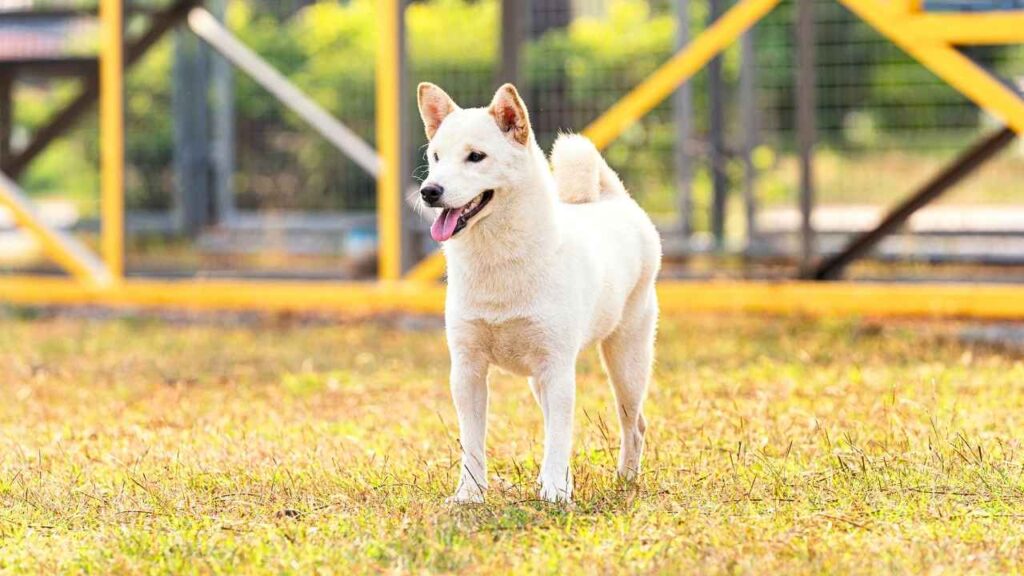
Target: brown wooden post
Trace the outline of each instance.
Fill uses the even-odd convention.
[[[0,167],[11,157],[11,141],[13,125],[14,104],[13,97],[13,87],[14,81],[13,74],[4,72],[0,74]]]
[[[722,58],[720,54],[710,61],[707,67],[709,92],[709,161],[712,178],[712,192],[711,227],[715,248],[719,250],[724,249],[725,237],[725,228],[728,188],[728,181],[726,169],[725,138],[725,90],[722,71]],[[709,26],[721,17],[724,10],[724,0],[710,0]]]
[[[501,63],[496,84],[511,83],[518,85],[520,80],[520,51],[525,38],[525,7],[524,0],[502,0],[502,6],[500,27],[501,31]]]
[[[759,119],[757,104],[755,29],[751,28],[741,38],[741,64],[739,82],[739,90],[740,118],[743,125],[742,155],[744,167],[743,197],[744,201],[746,226],[746,249],[749,253],[755,246],[758,240],[758,233],[756,224],[757,210],[756,184],[757,172],[753,157],[759,139]]]
[[[689,241],[693,231],[692,224],[693,211],[692,192],[693,164],[691,160],[692,153],[690,144],[693,138],[693,95],[692,84],[688,81],[680,84],[673,96],[673,114],[675,126],[675,173],[678,198],[679,222],[679,232],[689,247]],[[677,53],[690,43],[690,0],[676,0],[677,14],[677,30],[675,45]]]
[[[815,255],[815,242],[812,218],[814,203],[814,149],[816,138],[816,113],[815,32],[815,0],[798,0],[797,5],[796,42],[797,65],[795,69],[796,75],[796,109],[797,136],[800,160],[800,195],[799,200],[801,215],[801,239],[800,270],[802,275],[812,268]]]

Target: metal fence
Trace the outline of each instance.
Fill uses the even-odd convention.
[[[244,75],[235,73],[184,31],[149,54],[127,77],[127,193],[135,242],[128,266],[176,269],[229,271],[247,266],[233,254],[279,253],[257,267],[275,273],[328,274],[372,246],[375,181]],[[667,100],[610,146],[605,154],[638,199],[662,225],[675,257],[707,252],[786,260],[797,256],[799,170],[795,126],[796,77],[793,2],[785,2],[751,32],[748,47],[735,46],[688,85],[689,99]],[[580,130],[667,59],[685,34],[693,37],[732,3],[722,0],[476,0],[411,2],[406,11],[407,86],[425,79],[440,84],[463,105],[485,105],[499,80],[514,80],[524,92],[539,142],[547,148],[560,130]],[[833,0],[816,1],[815,61],[817,134],[815,184],[820,250],[832,250],[845,235],[869,225],[881,211],[930,175],[993,124],[977,108]],[[364,139],[374,141],[373,3],[363,0],[344,2],[233,0],[226,5],[227,27]],[[937,211],[912,223],[919,233],[882,247],[886,258],[978,261],[1002,250],[1013,261],[1015,235],[1024,235],[1009,217],[992,224],[991,211],[1024,215],[1024,151],[1011,148],[945,200],[956,217]],[[46,187],[40,193],[57,196],[73,186],[85,220],[94,213],[98,187],[95,124],[88,120],[68,140],[87,161],[76,163],[76,176],[61,175],[58,160],[35,163],[25,178]],[[1024,83],[1024,49],[1017,47],[970,48],[969,56],[996,71],[1009,83]],[[411,88],[403,95],[408,112],[408,185],[414,185],[424,143]],[[59,97],[60,85],[39,80],[18,98]],[[144,2],[137,9],[156,10],[162,3]]]

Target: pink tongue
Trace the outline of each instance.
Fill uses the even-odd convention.
[[[461,216],[462,208],[457,208],[453,209],[444,209],[432,225],[431,230],[431,235],[434,240],[438,242],[442,242],[446,241],[452,237],[458,224],[459,217]]]

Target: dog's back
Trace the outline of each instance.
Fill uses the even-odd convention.
[[[594,202],[602,198],[628,194],[617,174],[610,168],[592,142],[581,134],[562,134],[557,139],[551,152],[551,164],[561,202],[576,204]]]
[[[591,320],[586,333],[589,339],[601,340],[608,337],[624,317],[644,315],[645,309],[655,306],[654,283],[660,269],[661,251],[660,237],[650,218],[629,194],[619,177],[606,162],[591,141],[582,135],[563,134],[556,140],[550,157],[550,161],[560,203],[558,209],[561,242],[557,252],[559,274],[568,277],[567,284],[572,291],[588,285],[592,297],[577,298],[590,306],[578,316]]]
[[[621,180],[589,139],[580,134],[561,134],[553,146],[550,161],[559,198],[562,204],[560,212],[564,231],[563,240],[576,245],[576,249],[592,253],[594,259],[603,263],[616,262],[613,266],[596,266],[614,271],[615,279],[601,279],[599,283],[605,287],[623,282],[628,293],[634,291],[639,283],[653,286],[654,279],[660,269],[661,251],[660,237],[650,218],[629,194]],[[582,255],[574,254],[570,259],[579,260]]]

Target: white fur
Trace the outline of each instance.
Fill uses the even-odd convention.
[[[602,197],[627,194],[624,186],[618,176],[607,164],[591,141],[582,135],[574,134],[562,134],[555,141],[551,155],[551,162],[559,198],[565,203],[584,203],[597,201]]]
[[[541,499],[570,502],[573,488],[570,467],[575,396],[575,366],[580,350],[597,343],[615,392],[622,431],[618,473],[629,480],[639,473],[645,428],[642,406],[651,374],[658,309],[654,283],[660,267],[661,245],[656,229],[589,141],[576,136],[561,139],[552,158],[559,184],[573,190],[562,190],[562,197],[578,203],[560,202],[555,176],[531,132],[523,145],[510,128],[503,130],[496,119],[518,114],[528,130],[527,111],[510,85],[502,86],[490,108],[464,109],[436,105],[443,92],[434,85],[420,85],[420,100],[434,103],[423,113],[425,122],[440,123],[427,149],[431,169],[425,184],[443,185],[445,206],[463,206],[490,188],[495,198],[462,231],[443,244],[448,263],[446,326],[451,356],[451,386],[458,417],[463,454],[462,472],[453,502],[482,502],[487,483],[485,443],[488,396],[487,374],[492,365],[526,377],[545,418],[544,458],[539,477]],[[464,159],[470,150],[486,153],[487,158],[477,164]],[[445,108],[452,110],[438,119],[429,115]]]

